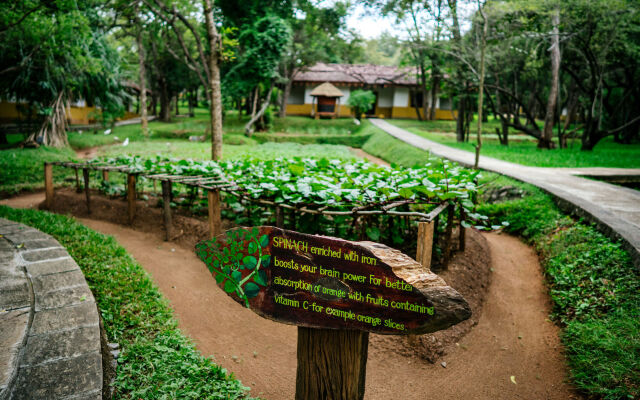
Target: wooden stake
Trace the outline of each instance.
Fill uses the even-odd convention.
[[[108,182],[109,180],[109,171],[107,170],[102,170],[102,177],[103,181],[104,181]]]
[[[74,168],[76,184],[76,192],[81,194],[82,190],[79,179],[78,168]]]
[[[87,210],[88,214],[91,214],[90,199],[89,175],[89,171],[88,168],[83,168],[83,172],[84,186],[86,200]]]
[[[222,233],[221,212],[220,196],[219,189],[208,190],[208,213],[209,225],[210,237],[213,238],[218,235]]]
[[[464,209],[461,205],[460,208],[460,215],[459,236],[459,250],[463,252],[465,251],[465,247],[466,229],[462,224],[465,218],[465,213]]]
[[[427,269],[430,269],[434,242],[434,228],[435,224],[434,220],[429,222],[418,222],[418,229],[417,252],[416,259],[421,265]]]
[[[316,329],[312,328],[298,327],[297,355],[296,400],[319,400],[324,399],[359,400],[364,399],[367,356],[368,352],[368,332],[348,330]]]
[[[281,228],[285,227],[284,226],[284,214],[281,206],[276,206],[275,210],[276,222],[276,227]]]
[[[51,209],[52,204],[54,195],[53,178],[52,171],[53,165],[45,162],[44,165],[45,190],[46,196],[45,204],[47,209]]]
[[[447,208],[447,223],[445,231],[445,241],[444,258],[443,263],[445,268],[447,267],[450,261],[451,257],[452,233],[453,225],[453,219],[455,210],[454,205],[449,205]]]
[[[171,208],[171,200],[170,200],[172,188],[172,182],[167,180],[161,183],[162,187],[163,209],[164,213],[165,237],[165,241],[169,241],[171,236],[172,223]]]
[[[127,190],[128,210],[128,220],[129,224],[133,224],[134,219],[136,210],[136,174],[127,174],[127,184],[128,186]]]

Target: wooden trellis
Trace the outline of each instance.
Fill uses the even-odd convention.
[[[332,216],[352,216],[356,218],[362,216],[386,215],[418,219],[417,261],[427,268],[431,266],[432,256],[436,235],[439,216],[442,212],[447,211],[447,222],[444,234],[445,247],[443,253],[443,261],[446,266],[451,258],[452,249],[455,203],[445,201],[440,203],[417,203],[410,200],[397,201],[384,205],[377,205],[378,209],[372,209],[374,206],[362,206],[343,211],[331,210],[326,206],[317,209],[270,201],[265,199],[253,198],[238,185],[220,176],[189,176],[166,174],[152,174],[140,172],[126,166],[117,166],[92,163],[56,162],[44,164],[45,177],[46,207],[51,208],[54,195],[53,176],[53,165],[73,169],[76,173],[76,191],[81,192],[77,171],[82,168],[87,212],[91,214],[91,203],[89,187],[89,170],[101,171],[103,180],[108,180],[110,171],[127,175],[128,222],[132,225],[136,212],[136,184],[138,176],[161,182],[165,233],[165,240],[169,240],[172,232],[171,195],[174,182],[207,191],[209,233],[212,238],[222,233],[221,204],[220,192],[223,191],[242,200],[264,206],[275,208],[276,227],[282,228],[284,224],[284,209],[289,210],[294,213],[303,213]],[[398,211],[393,209],[407,204],[437,204],[436,208],[428,213],[413,211]],[[459,249],[464,250],[465,235],[463,226],[464,210],[460,206]]]

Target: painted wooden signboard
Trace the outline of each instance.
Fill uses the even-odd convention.
[[[386,334],[421,334],[444,329],[470,317],[471,312],[464,298],[437,276],[409,257],[394,249],[374,242],[352,242],[336,238],[304,234],[266,226],[253,228],[241,228],[230,230],[214,239],[200,243],[196,247],[197,255],[205,262],[220,287],[237,301],[262,316],[277,321],[302,327],[356,330]]]

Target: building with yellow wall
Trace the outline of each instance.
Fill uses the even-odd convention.
[[[328,82],[338,88],[343,94],[340,100],[339,115],[345,117],[353,116],[351,109],[346,105],[351,91],[360,89],[371,90],[376,96],[376,101],[369,115],[385,118],[400,118],[417,119],[417,112],[423,113],[421,108],[422,100],[415,68],[404,68],[366,64],[330,64],[318,63],[307,70],[296,73],[287,103],[286,110],[287,115],[304,115],[313,116],[315,109],[314,102],[311,92],[319,85]],[[457,111],[452,110],[451,100],[438,97],[434,105],[435,109],[435,118],[443,120],[454,120],[457,116]],[[418,112],[416,108],[414,102],[418,103]]]

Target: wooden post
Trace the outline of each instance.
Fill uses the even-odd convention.
[[[416,259],[421,265],[427,269],[430,269],[434,242],[434,231],[435,221],[431,221],[429,222],[418,222],[418,231],[417,252]]]
[[[450,261],[451,257],[452,233],[455,208],[451,203],[447,208],[447,223],[445,231],[445,241],[444,258],[443,263],[445,268],[447,267]]]
[[[81,194],[82,190],[79,179],[78,168],[76,167],[74,167],[75,176],[76,186],[76,192]]]
[[[86,200],[87,210],[88,214],[91,214],[90,199],[89,175],[89,171],[88,168],[83,168],[83,172],[84,186]]]
[[[109,180],[109,171],[107,170],[102,170],[102,177],[103,181],[104,181],[108,182]]]
[[[209,227],[210,237],[213,238],[222,233],[221,212],[220,196],[219,189],[208,190],[208,211]]]
[[[51,209],[54,195],[53,179],[52,170],[53,165],[45,162],[44,165],[45,190],[46,197],[45,204],[47,209]]]
[[[284,226],[284,214],[281,206],[276,206],[275,212],[276,220],[276,227],[281,228],[285,227]]]
[[[127,175],[127,189],[128,211],[128,220],[129,224],[133,224],[134,216],[135,218],[136,204],[136,174],[131,174],[131,173]]]
[[[464,225],[463,227],[463,222],[465,218],[465,213],[464,209],[461,204],[460,207],[460,215],[459,236],[459,250],[463,252],[465,251],[466,231]]]
[[[297,355],[296,400],[315,400],[326,399],[359,400],[364,399],[367,355],[368,351],[368,332],[352,330],[321,329],[298,327]]]
[[[163,208],[164,214],[165,236],[165,241],[169,241],[171,236],[172,221],[171,210],[171,200],[170,200],[172,188],[172,182],[168,180],[164,180],[161,182],[162,188]]]

